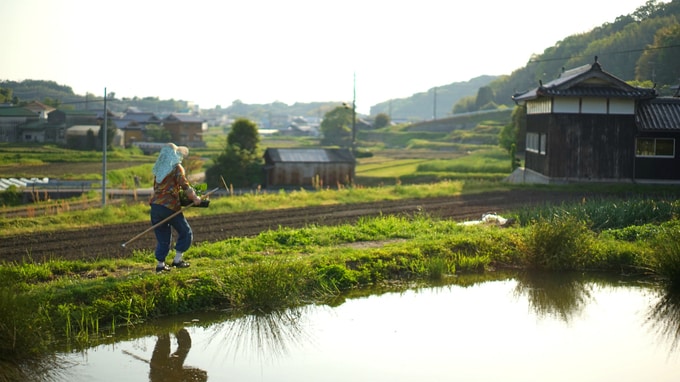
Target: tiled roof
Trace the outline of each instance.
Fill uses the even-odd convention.
[[[620,98],[633,98],[638,99],[653,98],[656,94],[655,89],[635,88],[630,90],[620,89],[620,88],[588,86],[577,86],[568,89],[548,88],[538,88],[537,95],[551,97],[551,96],[572,97],[597,97]]]
[[[186,123],[195,122],[202,123],[203,121],[202,119],[192,114],[188,113],[173,113],[164,119],[167,121],[171,121],[176,120],[182,122],[188,122]]]
[[[134,113],[128,112],[124,114],[123,119],[132,120],[133,120],[140,123],[151,122],[160,122],[160,119],[153,113],[149,112],[143,113],[145,112],[136,112]]]
[[[345,163],[354,163],[354,157],[348,149],[317,149],[295,148],[289,148],[285,149],[281,148],[270,148],[266,150],[265,156],[271,159],[272,162],[305,163],[336,163],[340,162]]]
[[[635,87],[630,85],[618,78],[602,70],[602,68],[597,59],[594,63],[563,72],[558,78],[531,90],[524,93],[518,93],[512,96],[513,100],[520,102],[535,99],[539,97],[599,97],[622,98],[647,99],[656,97],[657,93],[655,89]]]
[[[680,131],[680,98],[674,97],[663,97],[647,101],[640,102],[636,114],[636,121],[638,128],[643,131],[671,131]]]

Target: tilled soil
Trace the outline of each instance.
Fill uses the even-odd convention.
[[[587,195],[571,192],[513,190],[458,196],[416,199],[274,210],[191,217],[189,222],[194,232],[194,243],[215,242],[234,237],[254,236],[264,231],[281,227],[300,228],[309,225],[335,225],[354,222],[363,217],[373,217],[381,215],[408,215],[424,213],[430,216],[458,221],[477,220],[485,213],[493,212],[501,214],[506,211],[515,210],[523,207],[579,200]],[[120,224],[64,231],[39,233],[27,235],[0,236],[0,262],[42,261],[46,259],[77,259],[118,258],[130,256],[134,249],[152,249],[156,246],[153,232],[148,232],[125,247],[121,245],[150,227],[150,222],[141,222],[132,224]]]

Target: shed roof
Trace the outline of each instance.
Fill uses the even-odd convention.
[[[674,97],[662,97],[639,103],[636,115],[636,122],[639,129],[643,131],[680,131],[680,98]]]
[[[523,93],[518,93],[512,96],[513,100],[517,102],[521,102],[534,99],[541,97],[597,97],[620,98],[649,99],[657,96],[656,90],[652,88],[643,88],[631,86],[624,81],[603,70],[596,56],[594,64],[586,65],[565,71],[557,78],[544,85],[541,81],[538,87]]]
[[[94,134],[98,134],[100,129],[100,126],[96,125],[75,125],[66,129],[68,135],[87,135],[87,132],[91,130]]]
[[[2,107],[0,110],[0,116],[5,117],[37,117],[36,113],[28,109],[21,107]]]
[[[347,149],[320,149],[298,148],[268,148],[265,152],[265,158],[267,158],[272,162],[303,163],[355,163],[354,155]]]

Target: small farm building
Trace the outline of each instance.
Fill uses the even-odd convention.
[[[356,161],[350,150],[346,149],[278,148],[268,148],[265,152],[264,157],[265,187],[313,187],[317,188],[334,187],[340,184],[345,185],[353,183],[354,179]]]
[[[555,183],[594,181],[603,182],[628,182],[667,183],[680,181],[680,159],[678,155],[680,140],[680,97],[659,97],[656,89],[635,87],[604,71],[596,57],[594,63],[563,72],[557,79],[526,92],[513,95],[515,103],[526,106],[525,163],[524,171],[536,182]]]

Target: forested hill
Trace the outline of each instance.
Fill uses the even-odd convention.
[[[464,82],[457,82],[430,89],[425,92],[417,93],[407,98],[395,99],[389,100],[370,107],[370,114],[374,116],[380,113],[384,113],[390,116],[394,121],[403,120],[425,120],[441,118],[452,115],[452,106],[462,99],[475,96],[480,88],[488,85],[499,77],[497,76],[483,75]]]
[[[551,47],[546,48],[543,53],[533,56],[526,66],[496,80],[489,85],[493,93],[493,99],[496,104],[512,105],[511,98],[513,94],[531,89],[539,85],[539,79],[545,83],[558,77],[563,68],[569,69],[594,62],[596,55],[604,70],[625,81],[637,81],[637,85],[650,87],[655,85],[662,95],[670,95],[680,80],[680,9],[680,0],[663,3],[653,0],[649,0],[631,14],[617,17],[614,21],[605,23],[589,32],[568,36]],[[466,103],[475,104],[469,100],[463,100],[457,105],[457,109],[463,110]],[[546,22],[541,27],[550,29],[550,23]],[[519,36],[530,40],[531,36]],[[540,27],[535,31],[540,34]]]

